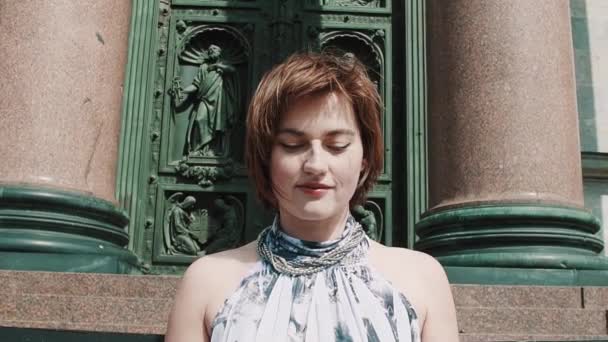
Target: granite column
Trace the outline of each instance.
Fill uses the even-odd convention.
[[[584,209],[569,4],[567,0],[510,1],[496,0],[427,0],[427,16],[429,104],[429,208],[417,226],[417,248],[435,255],[448,269],[450,276],[460,282],[526,283],[535,281],[564,284],[577,283],[581,270],[607,270],[608,264],[600,254],[604,242],[594,234],[599,230],[599,221]]]
[[[127,56],[127,47],[131,1],[46,1],[24,0],[3,3],[0,7],[0,39],[4,52],[0,60],[0,109],[2,120],[0,130],[0,268],[120,273],[132,270],[137,264],[137,257],[123,247],[129,242],[125,228],[129,218],[116,206],[115,191],[117,153],[119,137],[122,89]]]

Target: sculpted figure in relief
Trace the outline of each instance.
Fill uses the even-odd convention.
[[[168,211],[165,227],[165,243],[168,254],[178,254],[197,255],[201,250],[198,242],[199,236],[192,228],[195,218],[192,213],[194,204],[196,203],[196,199],[192,196],[187,196],[183,201],[179,202],[178,197],[182,196],[182,193],[177,193],[168,198],[172,205]]]
[[[192,84],[183,89],[179,89],[179,81],[172,92],[175,108],[181,107],[189,98],[194,102],[189,118],[186,140],[186,149],[189,156],[196,156],[213,157],[224,154],[226,148],[228,131],[234,122],[240,101],[239,83],[235,76],[235,67],[222,60],[222,50],[219,46],[211,44],[208,48],[202,52],[201,61]],[[182,99],[181,94],[185,94]]]
[[[364,229],[371,240],[379,241],[380,237],[380,233],[376,218],[373,211],[365,209],[362,205],[357,205],[352,208],[352,213],[357,219]]]
[[[228,203],[223,199],[219,198],[214,201],[214,205],[219,223],[216,227],[215,231],[211,232],[210,236],[209,243],[205,249],[207,254],[209,254],[236,247],[239,241],[239,227],[240,229],[239,219],[236,208],[232,205]]]

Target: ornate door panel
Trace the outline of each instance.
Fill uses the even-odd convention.
[[[394,81],[391,73],[393,61],[392,40],[394,20],[390,3],[379,0],[328,0],[226,1],[175,0],[158,2],[157,48],[150,119],[147,123],[149,140],[143,138],[148,168],[140,172],[146,175],[145,198],[140,214],[145,217],[144,224],[131,227],[132,247],[153,273],[178,273],[198,256],[237,246],[254,239],[261,230],[271,222],[273,214],[264,210],[256,200],[254,192],[248,181],[243,159],[246,105],[262,74],[274,64],[295,51],[332,49],[348,56],[357,57],[368,66],[372,77],[384,99],[386,106],[382,121],[386,146],[384,170],[366,205],[353,210],[372,236],[389,244],[393,244],[393,142],[392,138]]]

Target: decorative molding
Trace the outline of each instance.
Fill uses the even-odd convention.
[[[192,8],[177,8],[172,12],[185,20],[195,20],[209,22],[226,22],[228,18],[241,18],[241,21],[247,22],[247,17],[252,15],[252,11],[248,10],[231,8],[226,8],[218,5],[217,8],[208,9],[208,8],[201,9],[200,7]]]
[[[323,0],[323,5],[329,6],[344,7],[359,7],[374,8],[382,7],[381,0]]]
[[[467,284],[463,286],[469,287],[473,284],[479,285],[498,285],[501,289],[505,289],[509,285],[515,285],[516,288],[521,288],[526,285],[541,289],[545,286],[557,289],[567,287],[585,286],[604,287],[608,286],[608,270],[589,270],[583,269],[579,270],[548,268],[515,268],[509,267],[498,268],[493,266],[487,267],[473,267],[445,266],[444,269],[448,277],[450,284]],[[537,262],[536,264],[540,266],[545,266]]]
[[[427,198],[428,180],[427,167],[428,163],[427,158],[427,103],[426,56],[426,17],[425,0],[406,1],[406,32],[405,36],[406,54],[405,88],[406,124],[406,162],[407,178],[405,191],[407,195],[406,202],[407,210],[406,214],[407,226],[405,233],[407,238],[407,247],[413,248],[415,241],[415,226],[421,215],[427,208]]]
[[[135,227],[143,226],[148,173],[149,169],[149,144],[143,142],[149,131],[150,120],[154,91],[154,83],[156,63],[157,37],[159,10],[159,1],[143,0],[133,0],[130,34],[128,49],[128,59],[123,100],[122,119],[117,176],[116,196],[121,206],[126,209],[131,221],[128,227],[128,231],[131,237],[130,248],[137,252],[140,248],[141,237],[133,235],[136,231]]]
[[[202,0],[172,0],[172,5],[175,6],[200,6],[200,5],[216,7],[244,8],[254,8],[259,5],[258,2],[266,0]]]
[[[357,24],[363,24],[367,27],[371,26],[378,25],[386,26],[391,24],[391,17],[384,17],[368,16],[356,14],[319,14],[319,22],[330,23]]]

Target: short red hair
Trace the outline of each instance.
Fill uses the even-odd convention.
[[[369,78],[365,66],[350,54],[339,56],[332,54],[307,52],[294,54],[265,74],[258,86],[251,100],[248,111],[246,129],[246,146],[245,157],[250,175],[255,185],[258,197],[267,208],[277,208],[277,202],[271,182],[270,167],[271,151],[275,141],[276,129],[282,116],[294,102],[303,97],[334,92],[346,99],[352,106],[360,133],[363,147],[363,157],[366,162],[366,166],[362,173],[362,180],[350,201],[350,207],[364,202],[367,193],[373,186],[383,167],[384,148],[381,126],[382,102],[376,86]]]

